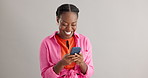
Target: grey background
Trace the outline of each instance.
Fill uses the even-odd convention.
[[[92,78],[148,78],[148,19],[148,0],[0,0],[0,78],[41,78],[40,74],[39,65],[39,47],[42,39],[51,34],[56,30],[58,30],[58,27],[56,23],[55,14],[57,7],[63,3],[72,3],[79,7],[80,11],[80,15],[79,19],[77,32],[86,35],[91,40],[93,47],[93,57],[95,69],[95,72]]]

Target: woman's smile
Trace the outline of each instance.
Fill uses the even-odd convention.
[[[72,31],[67,32],[66,30],[65,33],[67,35],[71,35],[72,33]]]

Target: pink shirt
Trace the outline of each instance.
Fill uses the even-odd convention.
[[[55,34],[58,32],[56,31],[55,33],[49,36],[44,39],[43,40],[40,47],[40,66],[42,78],[90,78],[92,75],[94,71],[93,63],[92,58],[92,49],[91,44],[88,38],[80,34],[74,33],[76,45],[76,47],[81,47],[81,52],[83,55],[84,61],[87,65],[88,67],[87,71],[85,75],[82,73],[81,72],[81,71],[78,65],[75,66],[74,69],[69,69],[71,70],[65,69],[63,68],[60,73],[61,74],[56,74],[53,70],[54,65],[55,65],[62,59],[61,56],[61,48],[57,41],[55,37]]]

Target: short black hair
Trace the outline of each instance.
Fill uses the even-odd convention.
[[[63,4],[57,8],[56,15],[59,19],[60,17],[60,15],[65,12],[75,12],[77,15],[78,17],[79,10],[75,5],[71,4]]]

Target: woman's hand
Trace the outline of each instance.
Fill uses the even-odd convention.
[[[80,67],[82,73],[85,74],[86,74],[88,68],[87,64],[83,61],[83,55],[81,54],[75,54],[75,57],[72,58]]]
[[[76,62],[79,66],[82,62],[83,64],[83,55],[81,54],[76,54],[75,52],[75,57],[72,58],[74,62]]]
[[[80,67],[82,73],[85,74],[87,70],[87,66],[83,60],[83,55],[82,54],[78,54],[72,55],[68,54],[64,56],[63,59],[56,64],[53,69],[54,69],[55,73],[59,74],[61,70],[62,70],[65,65],[68,65],[72,63],[72,62],[76,62]]]
[[[66,54],[60,62],[63,64],[61,65],[65,65],[63,66],[71,64],[71,63],[75,61],[71,58],[74,58],[76,56],[74,55]]]
[[[72,63],[73,62],[74,62],[72,58],[76,57],[74,56],[76,55],[72,55],[68,54],[64,56],[63,59],[58,62],[53,68],[54,72],[57,74],[59,74],[62,69],[63,69],[65,65],[68,65]]]

